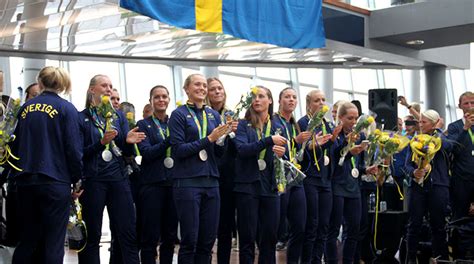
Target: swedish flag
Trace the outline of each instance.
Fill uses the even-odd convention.
[[[121,0],[120,5],[124,8],[153,18],[167,24],[182,28],[193,29],[206,32],[223,33],[247,40],[296,49],[325,47],[325,36],[322,15],[322,0]]]

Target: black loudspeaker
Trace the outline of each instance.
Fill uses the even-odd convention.
[[[384,129],[396,131],[397,130],[398,116],[398,109],[397,105],[398,101],[397,96],[397,89],[370,89],[368,93],[369,97],[369,110],[376,114],[376,121],[378,126],[384,124]]]

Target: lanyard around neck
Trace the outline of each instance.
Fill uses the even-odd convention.
[[[207,136],[207,117],[206,112],[203,107],[202,114],[202,118],[203,120],[202,125],[193,109],[191,109],[187,104],[186,106],[189,112],[193,118],[196,125],[198,129],[199,134],[199,138],[201,139]]]
[[[163,140],[166,140],[167,137],[169,137],[169,127],[166,128],[166,137],[165,135],[162,128],[160,123],[158,119],[153,116],[152,115],[152,119],[157,127]],[[166,157],[171,157],[171,147],[168,147],[166,150]]]
[[[266,137],[270,136],[271,126],[271,124],[270,117],[268,117],[266,126],[266,130],[264,136]],[[266,147],[265,149],[261,151],[259,155],[259,159],[264,159],[266,151]],[[259,140],[261,140],[262,136],[257,127],[256,130],[255,128]]]

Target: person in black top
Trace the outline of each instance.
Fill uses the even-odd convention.
[[[82,176],[83,169],[82,156],[82,139],[79,133],[77,109],[58,95],[62,93],[69,93],[71,89],[70,77],[64,69],[53,67],[45,67],[40,71],[37,79],[40,87],[45,91],[39,96],[30,100],[20,108],[18,116],[18,123],[15,134],[14,151],[20,158],[17,165],[23,171],[16,171],[14,175],[18,187],[18,191],[21,225],[20,241],[14,253],[12,263],[63,263],[64,251],[64,241],[68,220],[71,197],[71,184],[76,183]]]

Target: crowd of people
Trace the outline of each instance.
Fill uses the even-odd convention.
[[[5,166],[4,173],[8,180],[11,208],[9,230],[10,244],[16,247],[12,263],[63,263],[65,238],[71,199],[78,199],[82,205],[82,215],[87,227],[87,245],[78,254],[79,263],[89,264],[100,263],[99,251],[103,213],[107,206],[112,236],[110,263],[157,263],[172,263],[179,228],[179,244],[178,263],[211,263],[213,247],[217,238],[217,263],[229,263],[234,229],[238,233],[239,263],[254,263],[258,246],[258,263],[276,263],[276,247],[280,226],[288,225],[286,263],[355,263],[369,260],[362,252],[363,242],[370,234],[368,197],[375,188],[375,182],[363,176],[377,174],[379,166],[365,164],[365,135],[351,133],[362,111],[354,103],[339,101],[332,106],[332,120],[324,118],[314,131],[307,131],[310,121],[327,103],[323,91],[313,90],[306,95],[306,114],[298,120],[294,113],[300,99],[292,87],[285,88],[275,97],[267,87],[257,86],[243,119],[232,119],[233,110],[226,105],[226,93],[223,83],[217,78],[206,79],[202,74],[192,74],[185,79],[183,88],[189,100],[166,115],[171,97],[167,87],[158,84],[149,91],[149,103],[143,110],[143,119],[138,121],[135,127],[129,127],[130,117],[121,110],[120,97],[107,75],[96,75],[90,81],[84,110],[80,111],[58,94],[71,92],[71,83],[67,72],[61,68],[46,67],[38,73],[37,84],[28,88],[26,101],[20,110],[12,148],[19,158],[15,163],[21,172]],[[406,235],[407,257],[400,262],[415,263],[423,218],[429,219],[432,241],[432,256],[447,260],[446,218],[474,217],[474,93],[466,92],[459,97],[459,107],[463,112],[463,118],[450,124],[445,132],[440,130],[440,115],[434,110],[421,111],[404,100],[400,102],[410,110],[410,115],[404,118],[398,131],[410,138],[418,134],[441,134],[442,150],[437,152],[429,167],[418,168],[408,147],[396,155],[391,176],[401,184],[408,182],[408,223]],[[281,159],[296,163],[306,178],[279,190],[276,178],[277,161]],[[98,111],[104,96],[109,96],[115,113],[110,125]],[[351,139],[357,142],[346,155],[340,155]],[[342,254],[338,254],[338,238],[342,232]],[[303,154],[301,162],[296,162],[296,156],[301,150]],[[420,177],[425,179],[423,185],[415,183]],[[278,100],[279,110],[273,107]]]

